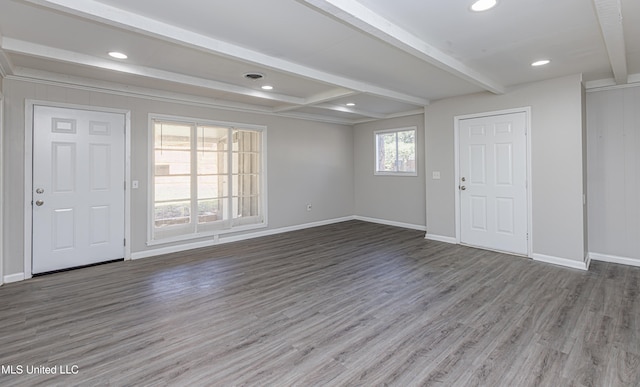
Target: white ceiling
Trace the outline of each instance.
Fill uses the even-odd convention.
[[[433,100],[482,91],[504,93],[513,85],[578,73],[590,84],[599,86],[640,82],[640,0],[498,0],[498,6],[482,14],[470,11],[471,0],[267,0],[134,0],[0,0],[0,76],[35,79],[62,84],[96,87],[108,91],[158,95],[169,99],[186,100],[215,106],[348,124],[415,113]],[[106,53],[115,50],[129,54],[126,60],[111,59]],[[255,82],[242,76],[250,71],[265,74],[265,78]],[[552,59],[548,66],[533,68],[529,63],[542,58]],[[268,83],[275,89],[263,92],[260,87]],[[346,107],[347,101],[356,103],[356,107]]]

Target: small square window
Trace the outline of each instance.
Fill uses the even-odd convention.
[[[378,131],[374,132],[375,138],[375,150],[376,154],[375,167],[375,175],[390,175],[417,176],[416,159],[416,127],[404,128]]]

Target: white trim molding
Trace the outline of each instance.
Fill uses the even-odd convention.
[[[640,267],[640,258],[634,258],[605,254],[593,252],[590,252],[588,256],[591,260],[605,262],[620,264],[631,266]]]
[[[3,277],[4,282],[5,284],[22,281],[26,279],[24,273],[16,273],[8,275],[7,275]]]
[[[434,234],[426,233],[425,235],[425,239],[430,240],[442,242],[452,244],[458,244],[458,242],[455,237],[451,237],[438,235]]]
[[[415,230],[422,231],[426,231],[426,226],[419,225],[407,223],[388,220],[359,216],[354,216],[353,219],[367,222],[380,224],[398,227],[402,228]]]
[[[4,183],[3,185],[4,176],[3,169],[5,164],[4,159],[3,147],[4,129],[4,119],[3,115],[4,111],[4,97],[0,90],[0,285],[4,284],[4,273],[3,236],[3,230],[4,214],[3,210],[4,206],[3,194],[4,190]],[[0,76],[2,76],[2,67],[0,61]],[[2,55],[1,51],[0,55]]]
[[[588,256],[584,261],[578,261],[566,258],[564,258],[535,253],[532,255],[532,259],[535,261],[543,262],[565,267],[586,271],[588,270],[590,261]]]
[[[154,249],[137,252],[132,253],[131,258],[135,260],[173,253],[181,252],[194,249],[214,246],[219,244],[228,243],[245,240],[288,232],[343,222],[356,219],[352,216],[338,218],[292,226],[243,234],[239,235],[227,236],[216,235],[215,237],[206,240]]]

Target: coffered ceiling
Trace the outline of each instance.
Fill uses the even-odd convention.
[[[481,13],[471,11],[472,0],[445,1],[441,0],[180,0],[0,0],[0,75],[9,78],[32,79],[77,87],[91,87],[112,92],[159,96],[168,100],[187,101],[213,106],[347,124],[416,113],[433,100],[476,92],[504,93],[517,84],[580,73],[591,87],[640,82],[640,3],[636,0],[499,0],[495,8]],[[127,59],[113,59],[108,54],[111,50],[126,53]],[[530,64],[538,59],[550,59],[550,64],[533,68]],[[245,78],[246,73],[260,73],[264,77],[258,80]],[[273,90],[261,89],[268,84]]]

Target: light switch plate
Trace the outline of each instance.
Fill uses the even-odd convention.
[[[433,171],[432,174],[432,179],[440,179],[440,172],[438,171]]]

